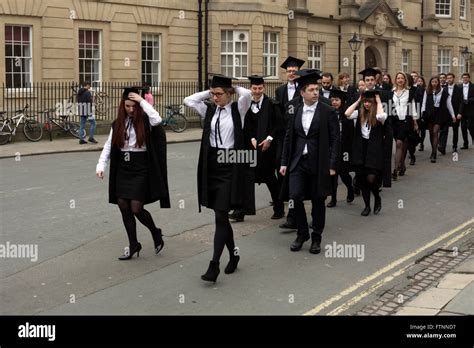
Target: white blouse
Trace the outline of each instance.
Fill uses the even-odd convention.
[[[410,109],[410,113],[414,120],[419,118],[416,108],[416,103],[413,97],[412,101],[408,107],[409,99],[409,90],[404,89],[399,96],[394,89],[393,94],[393,98],[392,100],[394,104],[394,109],[399,120],[405,120],[407,113],[409,107]]]
[[[147,150],[145,145],[139,148],[135,147],[136,143],[136,134],[133,125],[128,123],[130,119],[127,117],[125,121],[129,126],[126,130],[129,140],[125,141],[124,145],[121,149],[122,152],[143,152]],[[110,159],[111,149],[111,145],[113,133],[113,129],[111,129],[108,138],[100,155],[98,163],[96,167],[96,172],[105,171],[107,164]],[[155,126],[160,124],[162,120],[158,112],[145,100],[140,101],[140,106],[147,115],[148,115],[150,124],[151,126]]]
[[[224,106],[224,110],[220,110],[221,108],[217,107],[211,122],[210,143],[211,147],[215,147],[226,149],[230,149],[234,147],[234,127],[232,117],[232,110],[231,108],[232,102]],[[184,99],[184,104],[189,107],[195,109],[202,118],[205,118],[208,106],[203,102],[211,97],[210,90],[205,91],[196,93]],[[244,118],[251,105],[251,91],[245,88],[236,86],[235,89],[239,96],[238,103],[238,108],[241,119],[242,128],[244,125]],[[218,134],[217,140],[218,142],[216,147],[216,123],[220,113],[220,138]]]
[[[361,122],[361,127],[362,137],[369,140],[371,128],[367,121],[362,124]],[[383,124],[387,118],[387,113],[385,112],[380,113],[382,114],[376,114],[376,119]],[[357,119],[359,115],[359,111],[355,110],[348,119]]]

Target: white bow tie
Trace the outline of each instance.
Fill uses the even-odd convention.
[[[315,111],[315,107],[306,107],[306,105],[303,109],[303,112],[309,112],[307,111],[312,112],[314,113]]]

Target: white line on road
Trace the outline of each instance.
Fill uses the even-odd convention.
[[[404,262],[444,240],[450,237],[457,232],[472,223],[474,223],[474,218],[473,218],[451,230],[432,241],[417,249],[411,253],[395,261],[358,282],[342,291],[338,294],[327,300],[304,314],[302,315],[315,315],[335,302],[355,291],[369,282],[390,271]],[[373,286],[375,286],[380,283],[380,286],[393,279],[395,274],[397,274],[409,266],[409,265],[394,273]],[[343,305],[339,307],[345,306]]]

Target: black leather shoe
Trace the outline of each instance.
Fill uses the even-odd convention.
[[[424,145],[420,145],[418,151],[422,152],[423,150],[424,152]]]
[[[453,153],[456,152],[457,152],[457,146],[453,146]]]
[[[381,198],[380,196],[375,198],[374,209],[374,214],[377,215],[381,210]]]
[[[285,217],[285,213],[274,213],[271,218],[272,219],[280,219],[284,217]]]
[[[246,215],[238,213],[237,213],[233,212],[235,213],[229,214],[229,219],[231,219],[235,221],[236,222],[243,222],[244,220],[244,216]]]
[[[87,144],[87,141],[81,139],[79,142],[79,144]]]
[[[319,254],[321,252],[320,241],[316,240],[313,240],[310,248],[309,251],[312,254]]]
[[[299,236],[297,236],[297,237],[293,243],[291,244],[290,249],[292,251],[299,251],[302,247],[305,241],[306,242],[311,237],[307,236],[305,237]]]
[[[411,166],[415,165],[416,161],[416,157],[414,156],[412,156],[410,163],[410,165],[413,165]]]
[[[438,147],[438,151],[443,155],[447,154],[446,153],[446,150],[442,148]]]
[[[164,246],[164,242],[162,238],[162,230],[159,228],[158,227],[152,235],[154,241],[154,245],[155,249],[154,250],[155,254],[157,254],[162,250]]]
[[[205,281],[216,282],[216,280],[220,272],[219,266],[219,262],[211,261],[210,262],[209,267],[205,274],[201,276],[201,279]]]
[[[278,226],[281,228],[288,229],[295,229],[297,228],[296,223],[292,223],[287,221],[286,222]]]
[[[142,247],[140,243],[139,243],[134,247],[129,247],[129,251],[128,254],[126,253],[118,258],[120,260],[130,260],[133,256],[136,252],[137,253],[137,257],[139,257],[139,252],[141,251]]]
[[[346,201],[348,202],[346,203],[350,203],[354,201],[354,190],[352,189],[353,190],[349,190],[347,196]]]
[[[370,214],[371,210],[371,208],[369,207],[365,207],[363,211],[361,213],[362,216],[368,216]]]
[[[430,157],[431,163],[436,163],[436,157],[437,156],[433,155]]]
[[[354,195],[355,195],[359,196],[361,193],[360,188],[359,188],[355,186],[354,187]]]
[[[224,271],[225,274],[232,274],[237,268],[237,266],[240,260],[240,256],[236,255],[232,255],[231,254],[230,259]]]
[[[463,149],[468,149],[468,145],[464,145],[460,148]]]
[[[88,141],[90,143],[98,144],[98,140],[97,142],[94,138],[89,138]]]
[[[335,207],[337,202],[338,201],[332,200],[326,205],[329,209],[330,208]]]

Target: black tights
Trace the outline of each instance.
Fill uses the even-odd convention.
[[[362,184],[361,190],[364,202],[366,207],[370,207],[370,192],[373,192],[372,193],[376,199],[380,197],[379,194],[379,185],[377,184],[376,175],[374,174],[367,174],[365,180],[361,180],[363,181],[363,186]]]
[[[430,140],[432,148],[432,156],[436,157],[439,139],[439,137],[440,125],[438,124],[429,123],[428,128],[429,126]]]
[[[232,256],[234,251],[235,245],[233,235],[233,231],[229,220],[227,211],[214,210],[215,214],[215,218],[216,228],[214,238],[214,251],[212,261],[219,262],[221,256],[225,245]]]
[[[123,222],[128,236],[130,248],[135,247],[138,243],[136,229],[136,222],[135,217],[137,217],[140,222],[149,229],[153,236],[156,229],[153,219],[151,215],[148,211],[143,208],[144,203],[139,201],[120,198],[118,198],[118,205],[120,209],[122,216]]]

